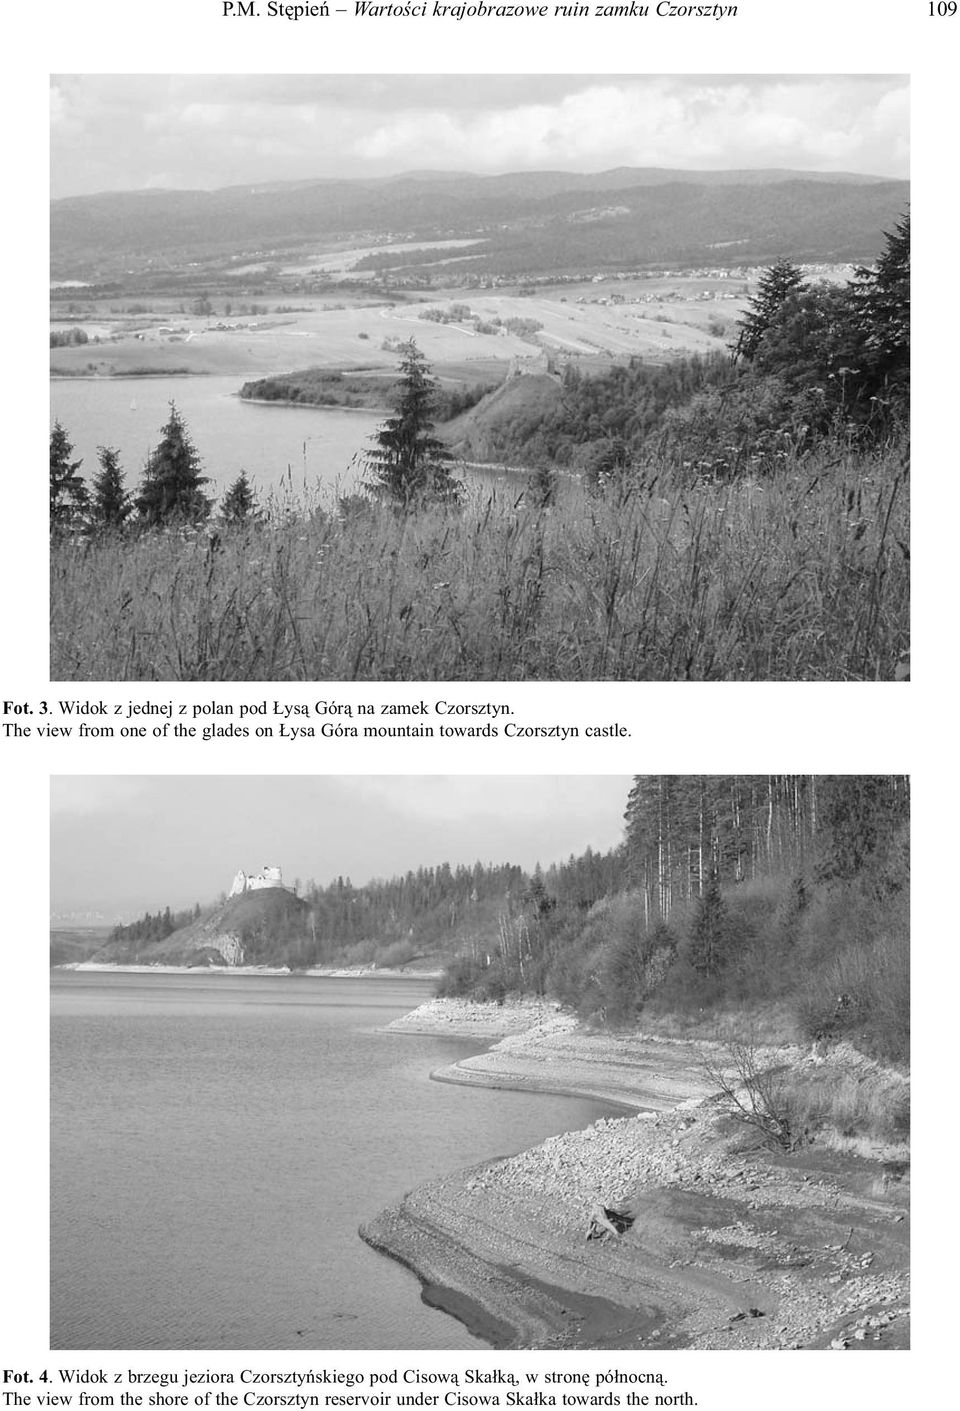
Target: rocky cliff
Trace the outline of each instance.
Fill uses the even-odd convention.
[[[306,903],[286,889],[265,889],[232,897],[208,910],[192,923],[173,932],[163,940],[144,943],[124,939],[112,940],[91,958],[100,963],[235,966],[254,964],[275,965],[289,963],[291,950],[295,952],[310,933],[310,910]]]

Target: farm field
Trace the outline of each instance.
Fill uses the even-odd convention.
[[[131,376],[149,374],[235,375],[240,381],[305,367],[394,369],[396,344],[414,339],[440,376],[478,381],[513,364],[534,365],[550,355],[589,366],[634,357],[658,361],[725,348],[745,304],[743,282],[682,277],[550,287],[529,295],[495,291],[442,291],[417,303],[298,301],[296,312],[275,312],[254,316],[224,312],[229,302],[214,298],[214,315],[181,314],[170,300],[152,300],[134,313],[112,313],[104,304],[78,304],[79,316],[52,319],[51,330],[84,329],[89,343],[51,349],[51,370],[54,376]],[[522,318],[542,325],[524,337],[504,329],[484,334],[467,322],[440,323],[419,316],[426,310],[447,310],[452,303],[466,304],[483,324]]]

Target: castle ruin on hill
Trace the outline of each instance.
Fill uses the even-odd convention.
[[[246,894],[251,891],[270,889],[289,890],[283,885],[281,868],[276,866],[264,866],[261,873],[256,875],[246,874],[243,868],[237,871],[229,893],[230,897]]]

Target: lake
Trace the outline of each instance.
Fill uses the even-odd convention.
[[[147,456],[155,448],[173,400],[185,421],[211,483],[206,491],[218,499],[244,469],[262,494],[279,487],[289,471],[294,489],[341,486],[348,491],[355,488],[361,473],[354,462],[384,417],[376,412],[247,402],[236,396],[243,379],[231,376],[155,377],[141,378],[51,379],[51,421],[60,420],[74,447],[74,459],[82,457],[81,473],[89,480],[98,471],[97,446],[104,445],[118,448],[128,487],[136,488]]]
[[[612,1109],[590,1100],[435,1084],[429,1072],[478,1049],[476,1043],[439,1037],[383,1033],[381,1027],[430,996],[428,981],[108,973],[53,971],[51,1028],[51,1347],[55,1349],[260,1349],[361,1348],[462,1349],[482,1346],[454,1319],[423,1304],[415,1276],[362,1244],[358,1224],[423,1180],[537,1143],[558,1131],[587,1125]]]

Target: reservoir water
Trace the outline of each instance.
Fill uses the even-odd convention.
[[[432,986],[423,981],[53,971],[51,1031],[51,1347],[55,1349],[264,1349],[357,1348],[460,1349],[481,1346],[458,1322],[422,1303],[414,1275],[361,1243],[357,1225],[419,1182],[538,1142],[557,1131],[586,1125],[610,1109],[582,1099],[461,1087],[430,1081],[429,1072],[477,1049],[475,1044],[439,1037],[384,1033],[381,1027],[427,998]]]
[[[138,485],[147,456],[156,445],[173,400],[185,421],[211,483],[205,491],[218,499],[244,469],[262,494],[279,487],[289,472],[295,491],[306,485],[353,490],[360,475],[356,461],[384,416],[375,412],[255,403],[236,396],[243,379],[229,375],[137,378],[59,379],[51,380],[51,421],[60,420],[74,447],[74,459],[82,457],[81,472],[89,481],[98,471],[97,446],[117,447],[129,489]]]

